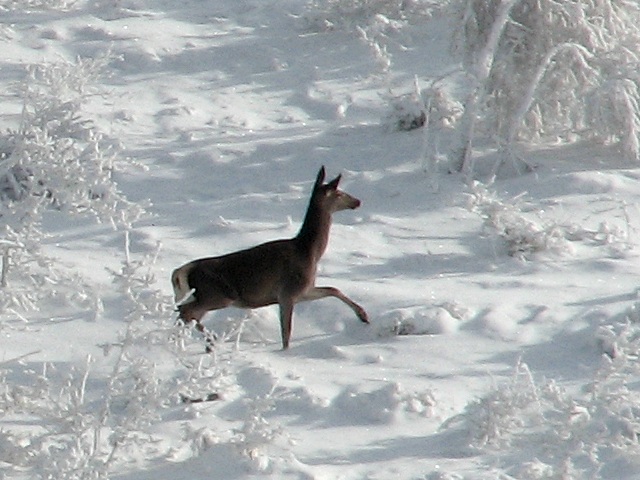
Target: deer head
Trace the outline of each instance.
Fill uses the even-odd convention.
[[[325,169],[323,165],[319,171],[314,185],[312,198],[316,201],[318,206],[324,211],[330,214],[339,211],[349,209],[357,209],[361,204],[360,200],[346,193],[338,188],[341,178],[341,174],[326,184],[323,184],[325,176]]]

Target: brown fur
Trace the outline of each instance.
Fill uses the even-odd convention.
[[[358,208],[361,201],[338,189],[340,175],[327,184],[323,184],[325,171],[323,166],[318,173],[304,221],[298,234],[293,238],[272,241],[250,248],[225,255],[194,260],[176,269],[171,277],[177,303],[185,299],[178,305],[179,317],[185,323],[195,321],[198,329],[204,333],[201,321],[206,312],[233,306],[251,309],[274,304],[280,305],[280,320],[283,350],[288,348],[291,334],[293,306],[298,302],[314,300],[330,296],[337,298],[349,306],[362,322],[368,323],[368,316],[364,309],[334,287],[315,287],[317,265],[327,246],[332,214],[337,211]],[[184,299],[192,290],[192,296]]]

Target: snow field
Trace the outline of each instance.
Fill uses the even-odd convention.
[[[639,471],[637,381],[638,329],[637,260],[639,213],[636,205],[638,170],[618,149],[583,142],[521,145],[532,172],[506,174],[514,164],[506,163],[491,184],[490,174],[500,157],[480,140],[475,153],[476,183],[446,171],[445,151],[453,133],[444,125],[398,132],[389,127],[400,98],[440,77],[442,91],[452,96],[464,88],[452,74],[460,62],[447,48],[451,17],[445,2],[434,11],[427,2],[414,2],[403,20],[390,2],[375,2],[369,11],[340,10],[358,2],[242,1],[238,2],[32,1],[26,6],[0,0],[0,38],[6,54],[0,68],[4,129],[16,129],[21,123],[26,65],[43,65],[73,74],[84,59],[108,58],[103,72],[81,88],[81,133],[102,132],[111,147],[121,146],[110,179],[131,204],[101,204],[101,225],[59,209],[42,210],[42,237],[32,251],[45,261],[32,270],[13,270],[4,296],[0,332],[4,339],[0,386],[0,468],[5,478],[99,478],[128,479],[258,478],[355,479],[636,478]],[[264,241],[296,234],[316,170],[323,163],[331,176],[343,172],[343,188],[363,201],[360,210],[336,213],[329,250],[320,264],[318,284],[335,285],[366,307],[373,321],[365,326],[341,303],[330,300],[296,305],[291,350],[281,352],[276,308],[247,312],[231,309],[210,314],[206,324],[220,336],[214,354],[206,355],[198,333],[174,325],[169,278],[172,269],[191,259],[240,249]],[[145,209],[139,220],[111,225],[107,218],[132,206]],[[24,308],[32,290],[38,292],[36,309]],[[90,143],[86,137],[68,136],[74,147]],[[454,117],[457,104],[442,102]]]

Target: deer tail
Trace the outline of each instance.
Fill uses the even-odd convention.
[[[178,306],[195,301],[195,297],[193,295],[195,289],[190,287],[188,281],[188,276],[191,264],[187,264],[175,270],[172,274],[172,285],[174,292],[174,300],[177,306]]]

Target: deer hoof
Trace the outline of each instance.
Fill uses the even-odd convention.
[[[364,323],[370,324],[367,312],[363,309],[361,307],[357,313],[358,318]]]

